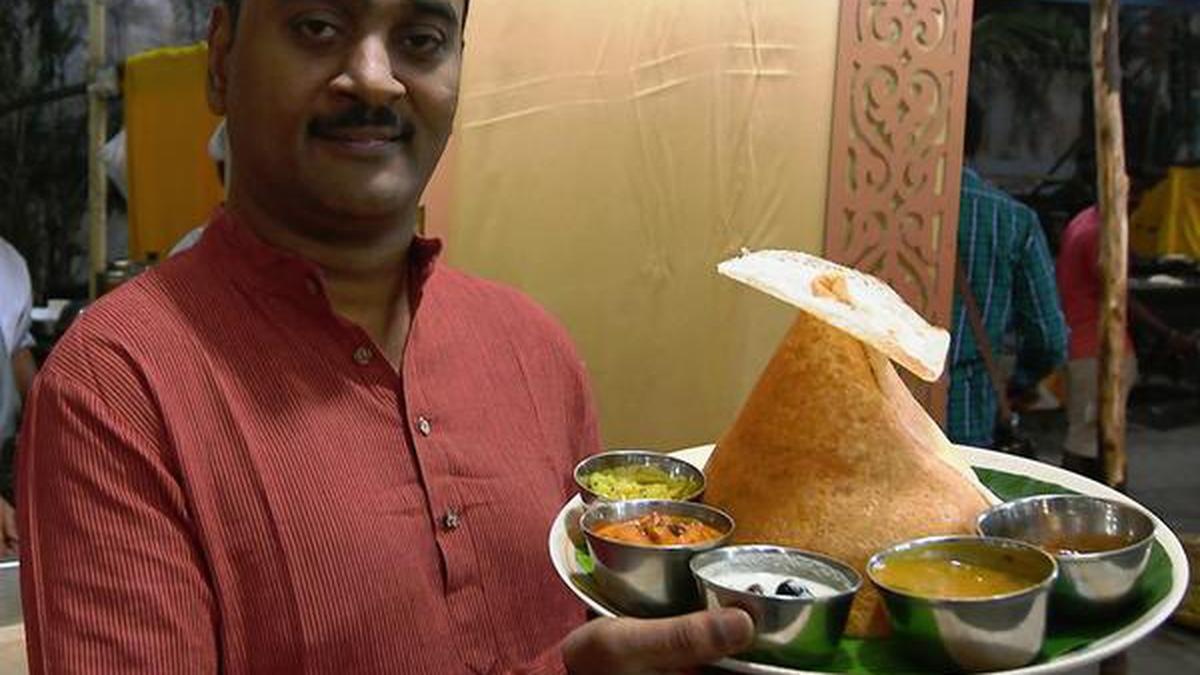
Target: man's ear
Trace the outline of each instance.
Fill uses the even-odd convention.
[[[232,17],[226,4],[218,2],[211,11],[208,32],[208,73],[206,87],[207,98],[210,109],[215,115],[222,116],[226,115],[226,96],[229,53],[233,47],[234,31]]]

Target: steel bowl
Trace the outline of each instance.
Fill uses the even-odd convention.
[[[687,462],[663,453],[647,450],[616,450],[602,453],[586,458],[575,467],[574,478],[582,499],[586,505],[599,501],[613,501],[591,490],[586,481],[587,477],[594,472],[623,466],[651,466],[662,470],[671,478],[685,478],[696,481],[699,487],[691,492],[680,497],[679,501],[695,501],[701,496],[705,488],[705,477],[703,471]]]
[[[1068,553],[1048,550],[1057,560],[1060,573],[1052,594],[1052,612],[1080,616],[1102,616],[1120,609],[1136,596],[1138,582],[1148,563],[1155,531],[1153,521],[1138,508],[1120,502],[1083,495],[1044,495],[1021,499],[995,506],[980,515],[977,528],[984,536],[997,536],[1020,540],[1045,548],[1075,536],[1102,535],[1116,540],[1117,546],[1111,549],[1088,553]]]
[[[1041,549],[1019,541],[989,537],[949,536],[924,538],[903,543],[876,554],[868,561],[866,573],[883,597],[893,631],[917,657],[942,672],[952,671],[973,672],[1018,668],[1034,661],[1043,647],[1046,627],[1049,593],[1058,572],[1054,558]],[[892,587],[882,582],[877,576],[882,566],[903,556],[964,561],[975,564],[1018,571],[1031,580],[1028,587],[1011,593],[975,598],[954,598],[923,595]]]
[[[605,599],[623,613],[634,616],[648,617],[676,615],[699,609],[702,605],[698,589],[688,564],[693,555],[722,546],[734,531],[734,521],[729,515],[713,507],[698,503],[669,500],[635,500],[616,502],[595,501],[581,517],[581,524],[594,565],[593,575]],[[702,543],[666,546],[643,545],[606,539],[595,534],[595,529],[603,524],[626,521],[646,515],[652,512],[694,518],[722,532],[721,536]]]
[[[744,656],[750,659],[795,668],[817,665],[829,661],[834,655],[845,628],[853,599],[862,584],[861,576],[851,567],[837,560],[813,553],[777,546],[750,545],[719,548],[693,557],[690,566],[704,596],[705,606],[710,609],[730,606],[742,608],[750,614],[755,624],[754,644]],[[745,582],[747,575],[759,575],[764,573],[777,577],[795,578],[808,588],[815,589],[811,597],[789,597],[770,593],[760,594],[748,591]]]

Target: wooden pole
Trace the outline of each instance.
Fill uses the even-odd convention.
[[[1119,0],[1091,0],[1091,52],[1093,75],[1099,206],[1102,219],[1100,262],[1102,285],[1100,321],[1098,437],[1106,482],[1112,486],[1123,486],[1126,476],[1125,411],[1121,378],[1126,342],[1128,219],[1128,180],[1125,172],[1118,23]]]
[[[1128,183],[1125,167],[1118,24],[1119,0],[1091,0],[1091,53],[1093,78],[1098,194],[1102,225],[1100,248],[1100,265],[1102,285],[1099,323],[1100,339],[1099,362],[1098,443],[1106,481],[1111,487],[1124,486],[1126,473],[1125,428],[1125,412],[1122,382],[1122,367],[1125,356],[1126,315],[1127,311]],[[1101,675],[1124,675],[1130,671],[1127,655],[1123,652],[1104,660],[1099,667]]]
[[[89,139],[88,172],[89,272],[89,291],[92,298],[98,297],[99,289],[99,280],[107,265],[107,181],[101,155],[107,137],[108,117],[106,88],[100,82],[106,59],[106,3],[102,0],[89,0],[89,33],[87,71],[88,89],[88,135]]]

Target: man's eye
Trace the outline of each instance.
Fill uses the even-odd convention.
[[[295,29],[303,38],[316,42],[326,42],[331,40],[338,35],[338,27],[332,23],[321,19],[313,18],[307,18],[299,21],[294,25]]]
[[[401,45],[406,52],[419,56],[432,56],[441,50],[447,40],[439,33],[435,32],[420,32],[407,34],[401,38]]]

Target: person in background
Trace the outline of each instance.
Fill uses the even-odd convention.
[[[964,164],[957,240],[958,262],[972,289],[993,349],[1004,343],[1004,334],[1010,326],[1016,331],[1017,345],[1016,364],[1010,380],[1004,384],[1011,400],[1022,398],[1066,359],[1066,326],[1058,301],[1053,260],[1036,212],[982,179],[974,169]],[[993,446],[998,406],[995,389],[977,347],[961,298],[956,290],[951,324],[950,389],[948,408],[948,437],[955,443],[984,447]],[[975,100],[968,100],[964,152],[967,162],[973,160],[982,142],[984,113]]]
[[[747,649],[754,635],[750,615],[732,607],[658,620],[600,619],[585,624],[585,609],[557,579],[545,547],[553,517],[574,493],[571,469],[600,445],[586,372],[565,331],[543,310],[514,290],[455,271],[440,261],[441,242],[414,235],[418,201],[448,141],[457,104],[466,0],[224,0],[214,8],[209,33],[209,101],[214,113],[225,116],[235,166],[225,200],[194,249],[166,261],[105,296],[79,318],[48,359],[29,400],[19,474],[22,592],[31,673],[308,673],[562,673],[615,675],[683,671]]]
[[[12,503],[13,497],[11,486],[12,464],[16,449],[16,433],[20,415],[21,403],[31,387],[37,369],[32,350],[34,342],[31,332],[32,290],[28,269],[24,259],[16,249],[4,239],[0,237],[0,451],[0,558],[15,554],[19,540]]]
[[[16,555],[19,547],[19,537],[15,518],[12,468],[15,460],[16,443],[15,438],[17,425],[19,396],[10,359],[0,357],[0,560]],[[0,334],[0,354],[8,354],[8,349],[4,337]]]
[[[1064,444],[1063,467],[1098,480],[1103,479],[1098,440],[1097,418],[1099,379],[1099,320],[1102,286],[1100,270],[1100,234],[1102,226],[1099,208],[1093,205],[1074,217],[1063,232],[1057,264],[1058,286],[1070,331],[1069,359],[1067,363],[1068,431]],[[1197,350],[1196,342],[1192,337],[1171,328],[1142,303],[1129,295],[1127,302],[1129,316],[1163,338],[1167,349],[1175,354],[1195,356]],[[1121,376],[1121,399],[1124,406],[1138,377],[1138,363],[1131,336],[1125,331],[1125,353]],[[1152,181],[1146,178],[1136,177],[1130,184],[1129,210],[1134,212]]]

